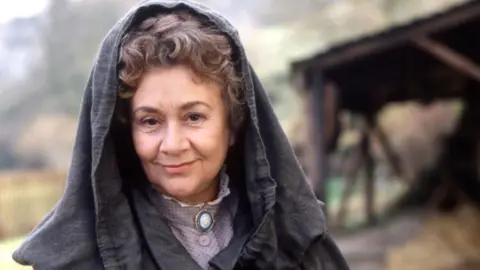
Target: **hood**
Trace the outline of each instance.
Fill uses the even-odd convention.
[[[34,230],[13,256],[18,263],[32,265],[37,269],[98,269],[86,263],[88,259],[100,255],[104,269],[139,269],[133,266],[136,262],[141,244],[136,232],[134,219],[128,198],[124,194],[111,129],[117,98],[117,64],[121,39],[131,26],[153,14],[173,10],[187,10],[209,21],[229,37],[237,52],[238,69],[242,74],[248,111],[242,147],[246,188],[255,230],[243,248],[242,256],[250,259],[267,261],[279,257],[300,261],[312,241],[324,233],[325,225],[321,204],[314,195],[283,131],[269,101],[266,93],[247,59],[237,31],[226,19],[202,5],[185,1],[142,1],[116,23],[103,40],[83,96],[72,160],[68,175],[66,190],[56,206]],[[78,267],[85,262],[85,268]]]

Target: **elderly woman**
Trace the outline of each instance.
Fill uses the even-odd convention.
[[[21,264],[47,270],[146,269],[348,269],[343,258],[327,233],[320,203],[314,196],[300,168],[260,83],[248,62],[236,31],[225,19],[206,8],[194,3],[145,1],[131,11],[114,26],[103,42],[84,94],[74,152],[64,196],[15,253],[13,258]]]

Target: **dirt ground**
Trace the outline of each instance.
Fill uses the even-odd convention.
[[[441,212],[435,211],[411,213],[396,216],[378,226],[367,229],[350,234],[334,235],[336,242],[346,258],[352,270],[476,270],[480,269],[480,219],[480,210],[477,206],[470,203],[463,203],[452,212]]]
[[[365,229],[359,232],[352,234],[345,235],[335,234],[333,236],[336,242],[349,264],[351,270],[387,270],[386,261],[388,253],[392,248],[397,248],[403,246],[409,240],[420,232],[425,219],[423,213],[409,213],[400,215],[391,219],[382,224],[372,228]]]

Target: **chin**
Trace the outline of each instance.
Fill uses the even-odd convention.
[[[182,201],[186,198],[193,196],[195,193],[193,190],[180,188],[173,188],[169,189],[166,189],[167,196],[173,197],[174,198],[180,201]]]
[[[184,185],[181,183],[168,184],[162,183],[154,183],[161,192],[170,197],[172,197],[180,201],[183,199],[181,198],[186,198],[190,197],[195,194],[196,194],[196,188],[191,185]]]

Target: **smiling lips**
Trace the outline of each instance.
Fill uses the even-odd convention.
[[[196,161],[192,161],[192,162],[183,163],[174,165],[161,165],[165,170],[168,174],[178,174],[186,172],[194,163]]]

